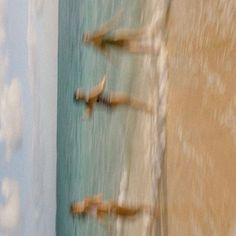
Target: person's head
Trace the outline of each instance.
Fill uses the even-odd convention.
[[[85,204],[82,202],[75,202],[77,203],[72,203],[70,209],[71,214],[73,215],[80,216],[84,216],[86,215]]]
[[[84,33],[83,38],[84,39],[82,39],[84,43],[88,43],[92,41],[92,37],[90,33]]]
[[[79,101],[86,100],[86,95],[84,91],[79,88],[77,88],[74,94],[74,101]]]

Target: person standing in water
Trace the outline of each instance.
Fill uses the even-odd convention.
[[[135,98],[133,98],[129,96],[124,94],[112,93],[108,95],[103,95],[104,90],[105,88],[106,80],[106,76],[104,76],[97,86],[96,86],[87,94],[82,90],[79,88],[77,88],[74,94],[74,101],[77,102],[81,102],[81,101],[85,102],[86,109],[85,112],[85,117],[91,117],[94,107],[95,104],[101,104],[110,109],[117,108],[115,107],[122,106],[129,106],[137,110],[140,110],[145,112],[152,113],[153,112],[151,107]]]
[[[153,211],[151,207],[143,206],[144,205],[136,206],[132,206],[132,207],[127,205],[121,204],[115,201],[111,201],[107,202],[103,201],[101,195],[96,195],[98,196],[87,197],[81,202],[75,202],[71,204],[70,211],[73,216],[81,217],[85,217],[89,216],[94,217],[98,220],[101,220],[107,216],[110,217],[125,219],[133,218],[141,215],[145,213],[147,213],[151,216],[155,218],[158,217],[157,211]]]
[[[97,30],[91,33],[85,33],[83,36],[83,42],[86,43],[92,44],[95,48],[99,50],[107,56],[109,56],[110,48],[115,48],[124,50],[133,53],[142,53],[146,54],[147,53],[156,54],[159,52],[159,48],[157,51],[152,45],[147,45],[147,43],[144,43],[144,39],[147,38],[147,30],[143,29],[131,30],[115,30],[112,34],[112,30],[120,17],[120,14],[118,14],[109,21],[107,22]]]

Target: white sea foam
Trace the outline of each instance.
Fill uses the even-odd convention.
[[[125,200],[127,192],[128,184],[128,173],[126,168],[124,168],[121,179],[120,184],[120,188],[118,200],[119,204],[122,204]],[[120,219],[118,219],[116,223],[116,228],[117,236],[121,235],[122,225],[122,223]]]
[[[144,116],[141,121],[144,125],[142,130],[143,140],[148,141],[148,149],[143,158],[144,169],[150,167],[151,171],[150,180],[150,196],[146,196],[146,199],[151,206],[155,206],[157,204],[158,190],[158,182],[162,173],[161,172],[161,163],[164,157],[165,150],[166,146],[165,139],[166,138],[165,127],[167,96],[168,79],[167,62],[167,54],[164,39],[162,24],[164,24],[169,1],[151,1],[142,13],[141,18],[148,27],[148,44],[151,43],[156,50],[161,49],[158,58],[153,56],[148,55],[144,56],[142,63],[143,65],[142,70],[140,75],[142,79],[139,86],[148,82],[150,91],[143,92],[143,95],[149,103],[155,106],[155,113],[151,119]],[[122,203],[128,198],[127,193],[129,181],[129,173],[127,173],[127,167],[125,167],[120,184],[120,189],[119,202]],[[152,219],[146,214],[143,219],[144,226],[142,232],[143,236],[148,235],[152,230]],[[117,221],[116,235],[121,235],[122,231],[122,226],[120,221]]]

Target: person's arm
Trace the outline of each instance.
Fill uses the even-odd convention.
[[[87,100],[90,103],[95,103],[98,97],[98,96],[102,95],[103,92],[105,88],[107,77],[106,79],[106,75],[104,75],[101,81],[90,91],[88,95]]]
[[[86,106],[84,114],[82,118],[83,119],[87,119],[91,117],[93,110],[93,105],[89,106]]]
[[[119,11],[113,18],[104,24],[97,30],[93,33],[94,37],[98,38],[101,37],[113,29],[116,24],[120,21],[122,14],[123,16],[123,11]]]
[[[100,194],[90,197],[86,197],[84,201],[86,204],[98,204],[102,203],[102,195],[100,192]]]
[[[101,203],[102,201],[102,193],[98,194],[94,196],[93,197],[93,201],[96,203]]]
[[[111,56],[110,52],[110,48],[106,47],[102,48],[101,47],[97,47],[97,50],[99,50],[99,52],[105,56],[107,60],[113,64],[115,64],[115,62],[113,58]]]
[[[136,40],[141,38],[146,37],[147,33],[147,30],[145,28],[142,28],[138,29],[120,29],[115,31],[114,34],[114,39],[117,40],[123,39],[124,40]]]

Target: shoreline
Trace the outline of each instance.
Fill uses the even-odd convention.
[[[156,109],[155,115],[148,117],[148,115],[143,114],[139,114],[135,121],[135,130],[132,135],[131,151],[130,155],[131,157],[130,166],[124,168],[129,169],[129,174],[124,169],[124,177],[126,186],[124,187],[124,181],[121,181],[121,186],[128,192],[120,192],[119,200],[122,202],[126,201],[132,203],[149,205],[160,210],[161,217],[160,221],[155,222],[149,216],[145,215],[141,217],[131,224],[123,225],[123,228],[119,222],[118,224],[120,228],[117,231],[117,235],[135,235],[138,231],[140,235],[166,235],[167,218],[166,217],[166,208],[158,205],[162,204],[166,204],[166,196],[160,197],[166,194],[165,178],[160,178],[163,174],[162,163],[161,159],[163,159],[165,154],[165,141],[161,140],[165,134],[165,126],[163,126],[163,130],[161,132],[158,124],[163,123],[166,117],[167,81],[166,54],[165,43],[161,47],[161,54],[156,58],[149,55],[146,56],[138,63],[146,65],[139,72],[139,93],[140,97],[147,98],[147,93],[144,91],[150,91],[147,99]],[[152,38],[153,34],[152,29],[153,29],[159,26],[160,17],[166,15],[162,12],[159,16],[153,14],[149,31],[151,41],[154,45],[159,43],[164,34],[159,32],[156,32],[158,36],[154,42]],[[150,9],[147,8],[142,15],[146,23],[148,20],[146,14],[150,13]],[[130,113],[128,119],[132,120],[132,113]],[[143,78],[148,79],[148,86],[146,86],[147,82]],[[155,7],[151,10],[155,13]],[[161,184],[161,188],[157,186]],[[151,8],[154,6],[147,6]],[[163,11],[167,9],[165,7]],[[136,64],[136,68],[139,68]],[[160,93],[162,97],[160,99]],[[157,192],[161,189],[161,192]],[[156,3],[156,8],[158,7]]]

